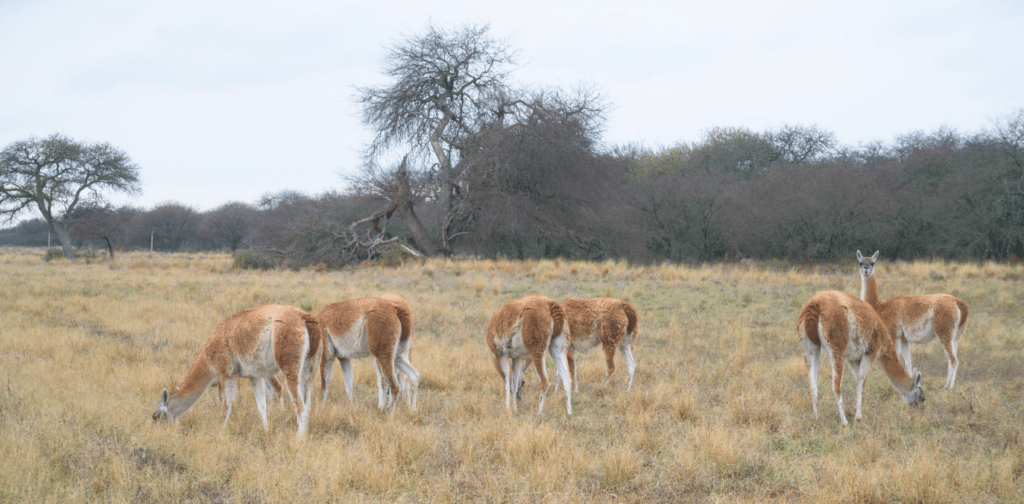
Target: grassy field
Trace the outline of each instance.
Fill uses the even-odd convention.
[[[858,296],[859,284],[853,250],[847,263],[799,268],[779,263],[635,266],[620,262],[590,263],[433,260],[391,268],[367,267],[338,272],[233,270],[229,255],[122,253],[114,262],[43,262],[41,250],[0,250],[0,502],[470,502],[1003,502],[1024,501],[1024,266],[987,263],[922,262],[877,264],[880,295],[947,292],[966,300],[972,312],[960,348],[961,365],[955,390],[943,390],[947,364],[938,342],[911,347],[928,397],[923,408],[908,410],[879,369],[871,371],[865,389],[863,422],[841,427],[826,368],[821,377],[820,419],[815,423],[795,327],[796,312],[816,290],[837,289]],[[377,412],[373,370],[368,360],[355,361],[355,403],[349,406],[337,371],[326,406],[316,401],[306,439],[297,439],[293,413],[275,402],[270,409],[270,432],[263,431],[248,382],[243,380],[229,424],[224,430],[214,389],[178,421],[164,425],[150,421],[162,388],[176,386],[204,341],[220,321],[237,310],[265,303],[291,304],[315,312],[327,303],[388,292],[406,296],[416,317],[412,361],[422,375],[418,410],[412,413],[403,402],[392,416]],[[623,366],[607,385],[600,350],[578,356],[580,391],[574,395],[574,417],[566,418],[562,393],[550,393],[543,416],[536,416],[537,380],[530,372],[519,414],[508,414],[484,338],[490,314],[504,302],[532,292],[556,298],[607,296],[630,300],[640,314],[636,383],[627,394]],[[847,375],[844,394],[852,417],[853,380]]]

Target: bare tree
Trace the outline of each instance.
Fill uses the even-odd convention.
[[[366,165],[361,175],[350,179],[355,193],[359,197],[376,201],[378,209],[369,219],[362,219],[360,223],[371,225],[370,233],[377,228],[381,218],[390,219],[395,214],[407,229],[413,241],[420,250],[436,253],[440,250],[432,241],[425,226],[416,211],[417,206],[431,199],[431,195],[436,194],[436,188],[429,174],[409,172],[407,154],[398,166],[392,169],[382,169],[373,164]],[[381,241],[380,245],[387,244]]]
[[[251,248],[259,250],[280,252],[286,248],[291,238],[294,223],[305,219],[319,203],[313,198],[300,192],[291,190],[285,190],[275,193],[265,193],[256,204],[259,211],[250,231],[249,241]]]
[[[67,219],[70,223],[69,230],[73,234],[81,236],[89,236],[102,239],[112,260],[115,254],[115,248],[119,248],[125,241],[128,223],[139,214],[139,210],[126,206],[117,207],[108,203],[87,203],[79,206]]]
[[[765,135],[767,139],[779,153],[783,160],[792,164],[800,164],[822,162],[826,161],[832,155],[836,153],[838,142],[834,133],[822,129],[817,126],[784,125],[777,130],[768,131]]]
[[[136,221],[135,240],[136,245],[151,244],[154,250],[175,252],[179,251],[194,241],[197,235],[199,220],[199,216],[196,210],[189,206],[174,202],[164,202],[145,213]]]
[[[74,252],[70,236],[63,221],[64,217],[73,212],[80,203],[89,200],[96,204],[104,203],[103,191],[119,191],[133,194],[140,193],[139,168],[124,152],[107,143],[83,144],[58,133],[43,139],[34,138],[9,144],[0,154],[0,213],[9,221],[34,205],[61,242],[64,253],[70,259],[74,259]]]
[[[257,207],[261,210],[274,210],[282,206],[300,204],[311,199],[306,195],[299,191],[287,189],[274,193],[267,193],[263,194],[257,204]]]
[[[616,172],[614,165],[595,150],[603,117],[604,106],[600,96],[587,87],[570,94],[548,91],[513,97],[507,96],[495,104],[495,119],[487,128],[473,136],[462,163],[466,165],[466,195],[457,208],[454,231],[468,233],[475,249],[481,251],[481,245],[506,247],[505,254],[523,257],[528,255],[590,257],[600,253],[599,237],[608,234],[597,230],[605,209],[614,208],[615,189],[623,183],[624,172]]]
[[[230,202],[203,214],[200,219],[199,230],[202,236],[216,246],[228,246],[232,252],[238,249],[251,231],[251,227],[256,218],[257,212],[255,208],[248,204],[240,202]]]
[[[1002,167],[1002,174],[1004,190],[1003,207],[1007,216],[1017,227],[1024,226],[1024,108],[1020,108],[1007,116],[995,121],[995,134],[1000,147],[1000,163]]]
[[[297,212],[285,229],[285,242],[281,248],[261,246],[262,251],[281,255],[291,267],[318,264],[334,268],[373,258],[387,248],[396,247],[413,256],[420,256],[418,252],[402,243],[403,237],[392,234],[388,227],[394,210],[394,206],[367,206],[365,197],[331,193],[320,196],[314,205],[309,205]],[[377,211],[367,211],[375,207]]]
[[[390,50],[384,72],[390,79],[388,86],[359,88],[364,120],[377,134],[367,149],[367,164],[363,174],[353,181],[362,193],[381,199],[384,216],[400,219],[416,246],[428,255],[452,252],[458,240],[478,240],[483,235],[525,238],[549,254],[561,254],[565,238],[587,249],[589,241],[566,216],[580,210],[582,187],[604,183],[596,163],[588,174],[587,163],[598,159],[595,147],[603,119],[604,104],[600,95],[585,86],[570,93],[515,88],[508,83],[517,53],[504,41],[490,37],[488,26],[468,26],[452,30],[429,26],[424,34],[406,38]],[[377,167],[384,155],[400,148],[408,153],[399,166],[384,170]],[[426,161],[427,170],[413,169],[419,161]],[[597,191],[588,197],[599,198]]]
[[[715,127],[704,132],[702,140],[692,145],[688,165],[692,169],[696,169],[707,173],[718,172],[739,174],[746,178],[760,176],[767,172],[770,167],[781,159],[781,153],[776,149],[765,135],[756,133],[745,128]]]
[[[375,189],[357,186],[350,193],[326,192],[315,197],[292,191],[264,195],[260,201],[260,207],[247,239],[254,253],[265,258],[273,258],[271,262],[293,267],[314,265],[335,268],[373,258],[385,249],[395,247],[405,250],[411,256],[421,255],[403,243],[407,236],[393,234],[389,228],[394,207],[389,205],[381,205],[379,197],[366,195],[368,191],[376,195]]]
[[[430,25],[424,34],[410,36],[394,45],[388,52],[383,72],[391,80],[383,86],[358,88],[358,99],[362,106],[362,120],[376,133],[365,154],[371,163],[393,149],[405,150],[422,159],[432,158],[430,174],[436,185],[435,197],[441,207],[438,241],[421,242],[420,238],[427,236],[426,228],[409,217],[415,213],[398,214],[405,226],[416,239],[417,245],[428,255],[450,252],[451,230],[463,192],[461,185],[464,172],[460,160],[468,138],[492,120],[492,111],[488,97],[505,92],[508,86],[507,78],[515,63],[516,53],[507,42],[490,37],[488,26],[467,25],[452,31]]]

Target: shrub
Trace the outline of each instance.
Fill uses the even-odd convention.
[[[99,260],[104,259],[106,255],[106,251],[101,251],[90,245],[86,247],[79,250],[78,257],[84,260],[86,264],[90,264],[95,261]]]
[[[65,257],[62,249],[58,248],[47,248],[43,258],[44,262],[50,262],[54,260],[58,260]]]
[[[403,264],[405,254],[400,247],[395,246],[391,246],[379,253],[377,261],[380,266],[385,267],[395,268]]]
[[[280,266],[280,260],[267,254],[250,249],[236,250],[232,255],[233,259],[233,267],[237,269],[252,269],[265,270],[274,269]]]

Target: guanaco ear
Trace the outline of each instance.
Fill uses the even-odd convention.
[[[920,387],[921,379],[921,373],[915,368],[914,367],[913,372],[915,379],[914,384],[915,388]]]
[[[863,256],[860,250],[856,250],[858,251],[856,253],[858,262],[864,261],[863,260]]]
[[[876,250],[876,251],[871,257],[872,261],[877,261],[879,254],[880,251]]]
[[[169,397],[167,389],[165,388],[162,393],[162,399],[161,406],[162,406],[166,407],[168,402]]]

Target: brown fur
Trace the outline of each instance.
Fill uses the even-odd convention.
[[[857,380],[856,420],[862,418],[861,409],[863,384],[872,363],[876,357],[882,362],[884,372],[907,404],[913,405],[925,399],[919,384],[920,376],[911,377],[898,358],[895,345],[880,317],[869,304],[839,291],[818,292],[803,306],[797,318],[797,332],[803,345],[805,360],[808,368],[813,410],[817,418],[817,376],[820,349],[824,347],[831,356],[831,363],[833,370],[833,387],[842,423],[847,424],[843,405],[841,384],[844,370],[844,362],[850,364]]]
[[[506,407],[509,407],[511,397],[518,394],[521,383],[521,370],[532,362],[537,372],[540,382],[540,396],[538,413],[542,412],[548,385],[548,380],[544,363],[544,353],[546,349],[556,360],[564,357],[568,342],[564,337],[559,340],[564,346],[559,348],[551,343],[561,336],[565,322],[565,315],[560,303],[543,296],[533,295],[510,301],[501,306],[492,316],[487,331],[487,343],[492,353],[496,369],[505,383],[506,397]],[[512,400],[511,405],[513,410],[517,410],[517,404]],[[505,369],[505,363],[508,363],[508,374]]]
[[[636,339],[638,320],[636,312],[628,302],[622,300],[607,298],[594,298],[592,299],[566,299],[561,304],[565,313],[570,344],[567,356],[569,374],[578,391],[578,382],[576,378],[574,357],[575,353],[588,350],[600,344],[605,354],[607,370],[606,382],[615,370],[614,357],[617,348],[622,348],[626,359],[628,372],[627,390],[632,386],[634,367],[631,350]]]
[[[347,394],[352,401],[352,379],[350,359],[372,356],[378,373],[378,405],[382,410],[392,408],[406,385],[398,382],[396,367],[413,385],[409,404],[415,409],[415,395],[418,389],[418,374],[408,360],[413,328],[411,308],[402,297],[391,293],[380,296],[348,300],[327,305],[316,316],[323,329],[322,337],[324,350],[321,359],[321,388],[324,401],[327,397],[333,361],[336,357],[342,368]]]
[[[267,427],[265,399],[266,384],[275,385],[274,375],[280,372],[284,374],[298,421],[300,435],[304,432],[308,417],[309,391],[319,346],[315,318],[298,308],[279,305],[265,305],[235,313],[222,322],[204,344],[180,386],[171,395],[164,391],[164,398],[159,408],[153,415],[153,420],[173,420],[186,412],[212,383],[217,382],[225,415],[225,426],[229,417],[239,377],[247,377],[252,381],[263,424]]]
[[[896,343],[897,351],[901,356],[906,367],[910,368],[912,361],[908,343],[925,343],[935,338],[939,339],[947,358],[947,373],[946,388],[953,388],[959,364],[957,353],[957,346],[964,331],[968,316],[968,308],[965,302],[949,294],[913,295],[898,295],[883,301],[879,299],[876,278],[873,274],[878,252],[869,257],[865,257],[858,251],[862,284],[862,299],[869,303],[879,314]]]
[[[410,306],[406,300],[397,294],[383,294],[379,297],[394,304],[398,310],[397,314],[402,325],[402,330],[400,336],[400,341],[407,341],[412,335],[413,326],[412,319],[412,311]]]

